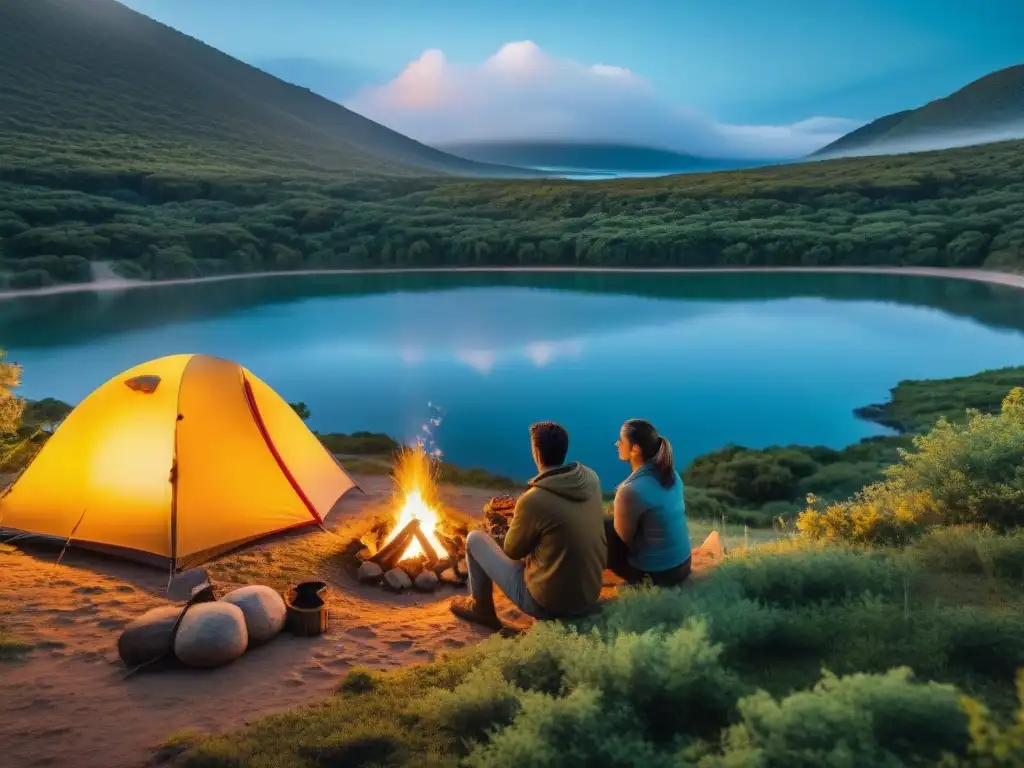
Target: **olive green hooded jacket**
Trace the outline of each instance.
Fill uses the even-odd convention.
[[[535,601],[554,616],[573,616],[585,611],[596,603],[601,590],[607,554],[602,494],[597,473],[577,461],[563,466],[546,470],[530,481],[528,489],[517,501],[513,518],[504,542],[506,556],[526,562],[525,580],[528,591]]]

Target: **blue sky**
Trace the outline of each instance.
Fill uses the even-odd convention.
[[[781,126],[824,117],[862,122],[939,97],[994,69],[1024,62],[1024,0],[668,0],[392,0],[123,0],[126,4],[233,55],[370,113],[372,117],[414,134],[419,126],[407,103],[388,93],[358,97],[359,88],[384,87],[427,50],[443,51],[444,70],[432,68],[449,99],[456,89],[469,94],[457,113],[460,121],[475,120],[472,110],[495,109],[494,103],[471,98],[471,88],[496,90],[478,69],[509,42],[531,41],[546,58],[535,58],[537,68],[553,68],[555,62],[622,67],[647,84],[661,106],[696,111],[718,125]],[[427,141],[463,140],[472,136],[445,136],[449,124],[432,111],[422,122]],[[589,113],[571,120],[560,114],[552,124],[573,126],[605,117]],[[589,88],[566,83],[562,95]],[[523,93],[517,94],[520,110],[528,104]],[[487,121],[479,121],[478,131],[490,130]]]

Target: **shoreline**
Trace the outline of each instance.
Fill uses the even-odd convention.
[[[656,273],[673,274],[724,273],[892,274],[906,276],[967,280],[1024,289],[1024,274],[992,271],[988,270],[933,267],[887,267],[855,266],[821,267],[717,267],[697,268],[675,267],[624,268],[604,267],[444,267],[360,269],[316,269],[244,273],[154,281],[131,280],[114,276],[107,262],[95,262],[94,273],[101,278],[88,283],[72,283],[33,289],[0,291],[0,301],[34,297],[75,293],[117,291],[177,285],[185,285],[283,277],[388,274],[461,273],[609,273],[642,274]]]

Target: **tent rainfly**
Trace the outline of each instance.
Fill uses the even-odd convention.
[[[321,525],[325,515],[355,483],[284,399],[238,363],[203,355],[175,355],[143,363],[106,382],[79,404],[63,422],[0,503],[0,524],[5,528],[66,541],[181,570],[260,537],[305,525]]]

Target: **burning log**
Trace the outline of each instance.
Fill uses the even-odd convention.
[[[457,572],[458,557],[454,556],[449,556],[441,560],[437,561],[431,569],[435,574],[439,576],[446,570],[450,568],[455,568]]]
[[[435,550],[428,538],[423,532],[418,520],[414,520],[417,524],[414,529],[414,535],[423,550],[424,568],[429,569],[437,562],[439,555]]]
[[[445,550],[445,553],[439,553],[439,557],[442,554],[446,557],[456,557],[460,552],[462,548],[457,537],[455,538],[451,538],[439,532],[435,532],[435,537],[443,546]]]
[[[417,537],[417,533],[422,534],[420,530],[420,520],[412,519],[393,539],[382,547],[369,561],[376,563],[386,572],[396,567],[412,540]]]

